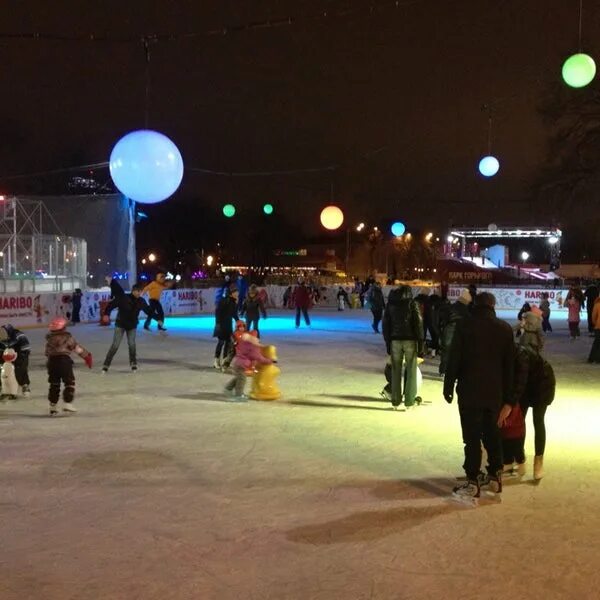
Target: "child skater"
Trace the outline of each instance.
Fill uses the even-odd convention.
[[[501,427],[501,431],[504,467],[503,472],[504,476],[517,475],[521,477],[525,475],[526,469],[526,460],[524,447],[525,441],[525,420],[519,404],[516,404],[509,415],[506,419]]]
[[[221,363],[221,367],[223,371],[228,370],[235,356],[235,351],[243,335],[247,330],[245,321],[239,320],[236,323],[236,328],[232,336],[232,342],[228,353]]]
[[[251,369],[255,363],[268,364],[274,363],[271,359],[264,357],[261,352],[258,338],[255,332],[251,332],[243,334],[236,350],[236,354],[233,363],[233,368],[235,376],[229,381],[225,388],[226,393],[233,393],[235,398],[242,400],[246,398],[244,392],[247,376],[247,371]]]
[[[64,384],[63,397],[63,411],[69,413],[77,412],[73,404],[75,389],[75,379],[73,371],[73,362],[70,356],[73,351],[79,355],[90,369],[92,368],[92,354],[79,345],[70,333],[66,331],[67,320],[59,316],[51,321],[49,328],[50,332],[46,337],[46,345],[45,354],[47,358],[48,381],[50,385],[48,397],[50,405],[49,411],[51,416],[58,414],[57,405],[60,395],[61,380]]]

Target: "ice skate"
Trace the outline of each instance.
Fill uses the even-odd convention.
[[[29,397],[31,396],[30,386],[28,385],[23,385],[22,388],[22,392],[23,396],[28,398]]]
[[[526,472],[526,463],[525,461],[522,463],[518,463],[517,465],[516,472],[519,477],[521,477],[525,476]]]
[[[509,463],[511,464],[505,464],[503,467],[503,477],[509,478],[515,475],[514,463]]]
[[[502,491],[502,471],[498,471],[495,475],[486,474],[484,478],[480,483],[480,488],[488,497],[493,498],[500,500]]]
[[[543,471],[543,455],[536,455],[534,459],[534,480],[538,481],[542,479],[544,474]]]
[[[77,412],[76,406],[75,408],[72,403],[64,403],[63,408],[63,412],[68,413],[73,413]]]
[[[144,330],[149,331],[151,331],[151,329],[149,325],[144,325]]]
[[[220,358],[217,358],[217,356],[214,360],[213,366],[216,370],[220,370],[221,368],[221,363]]]
[[[55,403],[50,403],[49,408],[49,412],[50,416],[54,416],[58,415],[58,411],[57,406]]]
[[[103,366],[102,369],[102,374],[106,374],[108,372],[109,368],[108,366]]]
[[[478,480],[467,480],[463,484],[453,488],[452,497],[453,500],[472,506],[478,506],[480,495],[480,486]]]

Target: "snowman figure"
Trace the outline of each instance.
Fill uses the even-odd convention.
[[[13,364],[17,357],[17,353],[13,348],[8,348],[2,353],[3,361],[0,373],[1,385],[1,392],[0,399],[9,399],[13,400],[17,399],[17,395],[19,388],[19,386],[15,376],[15,369]]]

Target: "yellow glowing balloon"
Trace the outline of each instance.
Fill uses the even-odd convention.
[[[339,228],[343,223],[344,217],[342,210],[336,206],[326,206],[322,211],[320,217],[321,223],[323,227],[329,230],[335,230]]]

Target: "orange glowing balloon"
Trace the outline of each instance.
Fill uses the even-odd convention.
[[[336,230],[342,225],[344,218],[343,212],[339,207],[335,206],[326,206],[322,211],[320,217],[321,223],[323,227],[329,230]]]

